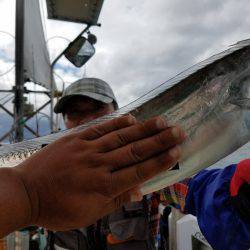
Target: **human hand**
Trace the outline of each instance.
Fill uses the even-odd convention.
[[[179,127],[170,128],[162,118],[154,118],[140,124],[131,116],[125,116],[89,128],[83,131],[72,133],[43,148],[15,169],[24,185],[29,199],[25,224],[32,224],[42,226],[54,230],[68,230],[87,226],[126,203],[134,200],[136,187],[161,172],[175,165],[181,156],[179,145],[185,140],[185,134]]]

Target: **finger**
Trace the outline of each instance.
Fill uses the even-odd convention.
[[[167,128],[167,124],[166,120],[160,117],[156,117],[141,123],[139,122],[132,126],[120,129],[106,135],[102,137],[95,141],[97,143],[99,152],[108,152],[117,148],[121,147],[130,143],[131,142],[136,141],[155,134],[160,131]]]
[[[113,196],[118,196],[124,192],[144,183],[146,181],[160,173],[169,169],[176,165],[179,160],[181,156],[181,150],[179,146],[175,146],[169,150],[162,153],[161,154],[143,162],[134,165],[127,168],[122,169],[112,173],[111,176],[112,184],[112,188],[111,192]]]
[[[185,134],[184,131],[177,127],[173,127],[165,130],[153,136],[130,144],[123,147],[107,153],[105,155],[105,162],[111,171],[122,168],[129,165],[141,162],[154,156],[170,148],[183,142],[185,138]]]
[[[80,132],[78,132],[79,139],[80,138],[84,140],[94,140],[103,136],[109,133],[132,125],[136,123],[136,118],[131,115],[127,115],[122,117],[117,118],[95,125],[92,126],[87,129]]]

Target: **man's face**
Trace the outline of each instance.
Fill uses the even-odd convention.
[[[86,97],[77,96],[70,99],[64,110],[64,120],[66,128],[69,129],[90,121],[97,118],[108,114],[114,111],[114,106],[112,103],[108,104],[96,101],[90,98]]]

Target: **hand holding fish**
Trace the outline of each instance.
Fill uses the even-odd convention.
[[[18,166],[10,169],[4,168],[0,169],[1,175],[5,177],[0,182],[0,236],[22,227],[30,225],[37,225],[56,230],[67,230],[87,226],[95,221],[126,203],[135,199],[137,187],[145,181],[175,165],[181,156],[181,151],[178,145],[185,140],[185,133],[178,127],[169,127],[166,121],[160,117],[151,119],[142,123],[137,122],[133,116],[124,116],[89,128],[83,131],[71,133],[45,147]],[[9,190],[7,195],[4,190]]]

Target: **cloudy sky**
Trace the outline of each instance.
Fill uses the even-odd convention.
[[[130,0],[125,1],[119,0],[106,0],[100,17],[101,27],[94,30],[98,38],[97,51],[97,55],[87,64],[87,75],[101,77],[110,83],[114,89],[120,103],[124,104],[130,101],[170,78],[182,70],[240,40],[248,38],[250,34],[250,16],[249,18],[250,5],[249,1],[243,0],[220,1],[210,0],[192,0],[187,1],[181,0],[136,0],[138,1]],[[51,27],[61,27],[57,34],[64,34],[62,23],[56,24],[52,21],[48,22],[48,36],[51,36],[49,30],[56,30]]]
[[[250,38],[250,3],[246,0],[226,0],[222,1],[214,0],[135,0],[105,0],[100,17],[101,28],[92,28],[91,31],[97,36],[96,55],[87,64],[86,68],[76,70],[63,59],[59,62],[56,72],[67,84],[85,75],[92,77],[99,77],[111,84],[121,105],[125,104],[160,84],[184,69],[203,59],[217,52],[225,49],[230,45],[240,40]],[[40,0],[43,11],[46,35],[52,59],[66,46],[69,40],[74,38],[82,29],[83,25],[47,19],[46,6],[46,0]],[[5,31],[14,35],[15,0],[0,0],[0,31]],[[0,54],[0,63],[3,67],[0,73],[11,68],[12,62]],[[12,38],[0,32],[0,44],[3,48],[9,44]],[[13,71],[1,78],[0,86],[12,81]],[[7,52],[13,56],[13,50]],[[58,78],[58,87],[62,84]]]
[[[206,58],[226,48],[240,40],[250,38],[250,4],[248,0],[153,0],[105,0],[99,21],[103,26],[91,28],[91,32],[97,36],[96,55],[87,63],[86,67],[79,69],[75,68],[63,58],[57,65],[56,70],[58,87],[62,88],[62,81],[68,84],[84,76],[97,77],[107,81],[112,86],[121,107],[172,77],[181,71]],[[14,51],[15,15],[15,0],[0,0],[0,88],[10,89],[14,82]],[[47,20],[46,0],[40,0],[46,39],[52,61],[84,27],[83,25],[60,21]],[[38,107],[45,98],[28,96],[28,101],[35,103]],[[0,104],[6,101],[12,96],[0,95]],[[9,108],[12,108],[10,102]]]
[[[102,27],[93,29],[98,38],[97,53],[93,59],[87,64],[87,75],[103,78],[112,85],[120,103],[124,104],[143,94],[189,66],[215,53],[240,40],[250,38],[250,3],[246,0],[226,0],[222,1],[214,0],[135,0],[105,0],[100,19]],[[75,35],[82,27],[60,22],[50,21],[46,23],[48,37],[55,35],[55,31],[60,35],[71,34]]]

